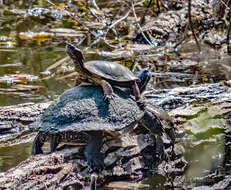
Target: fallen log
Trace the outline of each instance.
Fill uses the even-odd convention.
[[[14,168],[0,174],[0,189],[64,189],[70,186],[79,189],[88,186],[90,179],[90,173],[85,159],[83,155],[83,147],[69,147],[48,155],[40,155],[27,159]],[[105,155],[104,164],[105,162],[105,169],[99,174],[97,184],[101,186],[112,181],[125,179],[128,180],[138,181],[152,171],[158,172],[157,166],[163,161],[155,158],[155,149],[157,141],[149,134],[141,134],[131,133],[123,135],[120,139],[113,139],[104,141],[102,151]],[[180,158],[173,160],[170,159],[170,151],[166,149],[165,156],[165,164],[169,159],[168,166],[172,164],[171,168],[175,168],[176,173],[182,172],[185,170],[186,162]],[[159,168],[161,174],[164,175],[162,171],[163,168]],[[174,173],[173,169],[170,173]]]

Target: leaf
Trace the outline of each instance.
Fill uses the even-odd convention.
[[[208,77],[204,75],[202,78],[202,82],[204,83],[208,82]]]

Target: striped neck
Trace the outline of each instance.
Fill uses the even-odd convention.
[[[78,71],[83,71],[84,69],[84,65],[82,60],[74,60],[75,69],[78,73]]]

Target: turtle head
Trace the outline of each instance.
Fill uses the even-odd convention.
[[[73,45],[69,43],[68,43],[66,47],[66,51],[68,55],[69,55],[72,60],[73,58],[73,60],[75,64],[83,64],[83,59],[84,61],[83,55],[80,49],[79,49]]]

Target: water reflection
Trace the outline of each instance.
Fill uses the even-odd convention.
[[[0,62],[1,66],[8,64],[8,67],[1,67],[0,71],[0,78],[6,75],[17,74],[29,74],[36,77],[40,79],[36,81],[23,81],[21,82],[27,85],[38,85],[44,87],[36,91],[32,91],[22,92],[18,91],[12,92],[12,85],[10,79],[8,81],[0,83],[0,106],[12,105],[20,103],[29,102],[41,102],[47,99],[53,99],[57,96],[54,95],[60,94],[68,88],[69,88],[68,83],[72,84],[70,80],[62,80],[58,81],[51,77],[50,79],[46,80],[39,80],[46,77],[48,77],[41,74],[41,72],[45,71],[47,67],[66,56],[64,47],[26,47],[22,48],[16,48],[17,51],[11,51],[9,52],[0,50]],[[18,66],[11,67],[9,64],[17,64]],[[52,72],[56,72],[55,68]]]
[[[188,137],[184,140],[185,146],[185,150],[186,150],[184,155],[186,160],[190,162],[186,172],[185,177],[186,177],[186,181],[193,184],[198,177],[203,177],[218,171],[222,167],[225,147],[224,138],[224,132],[225,120],[219,117],[219,115],[214,115],[216,112],[209,110],[201,113],[195,118],[189,120],[183,125],[188,133]]]
[[[1,147],[0,150],[0,171],[5,171],[11,168],[12,168],[13,164],[15,166],[21,162],[22,161],[28,158],[31,154],[32,143],[25,143],[21,144],[20,144],[8,147]]]

